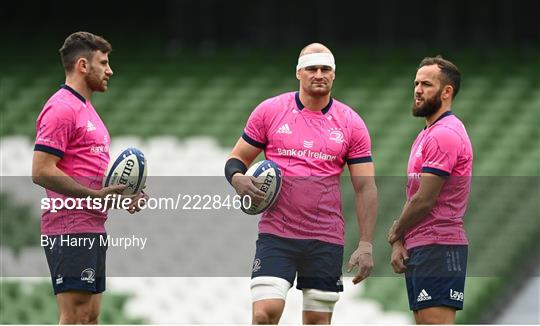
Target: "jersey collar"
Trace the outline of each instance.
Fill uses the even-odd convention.
[[[62,84],[60,87],[60,88],[65,89],[69,91],[85,104],[86,104],[86,99],[79,93],[71,87],[65,84]]]
[[[296,92],[295,94],[295,98],[296,104],[298,108],[300,111],[304,109],[305,106],[304,106],[300,100],[299,96],[299,92]],[[328,103],[321,111],[323,114],[326,114],[329,110],[333,103],[333,99],[331,96],[330,99]]]
[[[452,111],[447,111],[445,112],[434,121],[431,125],[423,127],[425,128],[423,129],[426,129],[436,124],[437,122],[446,117],[449,116],[453,115]]]

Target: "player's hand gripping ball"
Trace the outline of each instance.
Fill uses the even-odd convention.
[[[264,199],[257,203],[253,202],[247,207],[242,206],[242,210],[246,213],[252,215],[259,214],[271,207],[278,197],[281,188],[282,180],[281,172],[277,164],[270,160],[263,160],[251,166],[248,170],[245,175],[257,178],[256,187],[265,193]]]
[[[145,185],[147,174],[147,163],[144,154],[137,148],[132,147],[126,149],[119,155],[110,168],[104,181],[104,187],[115,185],[127,185],[122,194],[125,195],[134,195],[140,193]]]

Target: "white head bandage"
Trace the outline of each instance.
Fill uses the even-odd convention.
[[[328,66],[335,70],[336,68],[334,57],[331,53],[309,53],[311,54],[306,54],[299,57],[298,62],[296,69],[297,71],[303,68],[311,66]]]

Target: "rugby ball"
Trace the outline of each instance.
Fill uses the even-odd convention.
[[[245,174],[247,176],[253,176],[257,178],[256,186],[266,194],[264,200],[259,203],[251,202],[250,205],[242,206],[242,210],[246,213],[252,215],[259,214],[271,207],[278,197],[281,188],[282,178],[281,172],[277,164],[270,160],[263,160],[251,166]]]
[[[121,152],[110,168],[104,181],[104,187],[114,185],[126,185],[126,187],[122,194],[129,195],[138,194],[144,187],[146,181],[147,171],[147,163],[144,155],[138,148],[130,147]]]

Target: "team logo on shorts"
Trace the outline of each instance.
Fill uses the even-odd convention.
[[[95,270],[91,268],[87,268],[83,270],[81,274],[81,281],[85,281],[88,283],[94,283],[95,281]]]
[[[254,272],[254,273],[258,271],[259,269],[260,271],[261,265],[261,260],[258,258],[257,258],[253,261],[253,265],[252,272]]]
[[[336,143],[340,144],[344,142],[344,136],[342,131],[338,128],[332,128],[328,130],[330,134],[330,138],[329,139],[336,142]]]

